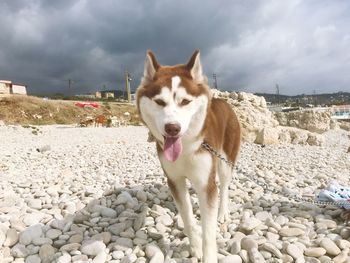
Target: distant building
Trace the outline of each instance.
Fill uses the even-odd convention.
[[[12,94],[28,95],[27,94],[26,86],[24,85],[16,84],[12,84]]]
[[[114,98],[114,92],[105,92],[104,94],[104,98],[108,98],[106,99],[110,98]]]
[[[83,98],[95,99],[96,98],[95,94],[77,94],[74,96],[78,97]]]
[[[14,94],[27,95],[27,89],[26,85],[12,83],[12,81],[6,80],[0,80],[0,94]]]
[[[100,91],[96,91],[95,93],[95,97],[99,99],[103,98],[102,97],[102,93]]]
[[[0,94],[11,94],[12,88],[12,83],[11,81],[1,80],[0,81]]]
[[[96,98],[117,98],[124,98],[124,91],[118,90],[104,90],[100,91],[96,91],[95,94]]]

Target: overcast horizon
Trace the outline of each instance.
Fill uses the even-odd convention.
[[[170,65],[187,62],[195,49],[200,49],[203,67],[209,81],[209,86],[213,86],[213,73],[217,74],[218,89],[252,92],[276,93],[276,83],[280,89],[280,94],[289,95],[321,93],[350,92],[350,1],[342,0],[257,0],[181,1],[160,0],[140,1],[135,0],[127,1],[81,1],[7,0],[0,2],[0,78],[28,85],[28,94],[51,94],[56,93],[75,94],[88,93],[105,88],[109,90],[124,89],[124,70],[128,69],[132,78],[131,86],[133,90],[138,86],[142,74],[146,51],[151,48],[161,64]],[[68,79],[73,80],[73,85],[68,89]]]

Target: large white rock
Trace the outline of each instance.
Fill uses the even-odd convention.
[[[327,252],[327,254],[334,256],[337,256],[341,251],[337,245],[331,239],[327,238],[323,238],[320,243],[320,246],[324,248]]]
[[[12,247],[14,245],[18,242],[19,238],[19,236],[16,230],[12,228],[8,229],[8,230],[6,234],[6,238],[4,244],[4,246]]]
[[[331,125],[330,112],[302,111],[287,113],[273,113],[268,109],[264,98],[250,93],[241,92],[237,93],[221,92],[217,90],[212,90],[213,98],[220,98],[226,100],[229,105],[233,108],[240,122],[242,130],[242,138],[244,141],[253,142],[260,144],[266,144],[289,143],[298,144],[321,145],[323,140],[316,134],[329,130]]]
[[[81,252],[86,255],[90,255],[95,256],[106,249],[106,245],[101,241],[95,240],[88,240],[84,242],[83,243],[81,246]]]
[[[308,110],[303,110],[287,112],[281,112],[275,113],[275,116],[281,126],[289,126],[306,130],[317,133],[322,133],[331,129],[332,120],[331,119],[331,114],[330,110],[318,111],[314,109]]]
[[[52,261],[53,256],[55,253],[55,248],[54,248],[49,244],[45,244],[41,246],[39,252],[39,256],[42,262],[43,263],[48,263]]]
[[[19,242],[24,245],[29,245],[32,241],[34,239],[42,236],[43,232],[42,230],[42,226],[40,225],[35,225],[28,228],[21,233],[19,238]]]
[[[257,134],[256,138],[255,143],[265,145],[278,144],[279,142],[279,131],[277,128],[273,128],[267,127],[268,128],[264,128],[258,131]]]

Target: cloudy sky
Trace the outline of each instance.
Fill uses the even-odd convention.
[[[123,0],[80,1],[66,0],[53,1],[43,0],[2,0],[0,4],[0,79],[7,79],[27,84],[30,93],[68,93],[73,94],[91,92],[100,89],[104,86],[108,89],[123,89],[123,72],[127,68],[133,77],[132,87],[136,89],[141,77],[146,50],[150,49],[155,52],[160,63],[169,65],[186,62],[196,48],[200,48],[203,67],[212,86],[212,73],[217,73],[219,89],[275,93],[276,82],[280,87],[280,93],[290,95],[345,91],[350,92],[350,1],[346,0],[221,0],[213,1],[191,0]],[[74,80],[73,86],[68,90],[68,79]]]

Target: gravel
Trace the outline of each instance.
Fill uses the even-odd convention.
[[[79,128],[68,126],[40,126],[36,136],[30,129],[18,126],[0,126],[0,262],[101,262],[124,263],[132,262],[172,263],[183,262],[194,263],[199,261],[190,255],[188,239],[183,232],[183,223],[178,215],[157,158],[154,144],[147,142],[147,129],[142,127],[102,128]],[[311,199],[332,180],[336,180],[341,184],[349,186],[350,154],[346,152],[349,146],[348,134],[341,130],[331,130],[324,134],[325,142],[324,146],[278,145],[262,147],[258,145],[243,143],[234,179],[230,185],[230,221],[218,225],[217,241],[219,262],[327,262],[350,262],[350,229],[341,217],[342,210],[332,206],[318,207],[314,205],[289,202],[287,198],[270,192],[264,193],[263,189],[245,178],[249,175],[255,175],[275,188],[285,187]],[[195,212],[198,216],[198,199],[191,189]]]

